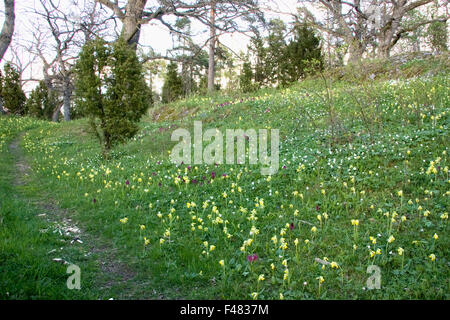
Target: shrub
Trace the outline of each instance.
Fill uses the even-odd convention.
[[[145,82],[142,66],[134,50],[129,47],[122,39],[112,44],[108,44],[102,39],[87,43],[83,48],[75,68],[76,78],[75,93],[77,107],[84,116],[88,117],[91,127],[102,145],[105,156],[115,144],[124,142],[134,136],[138,130],[138,122],[151,104],[151,93]]]
[[[18,72],[10,63],[5,63],[4,70],[3,74],[0,70],[0,98],[3,103],[3,107],[7,108],[10,112],[19,115],[24,115],[26,112],[25,105],[26,97],[21,87],[20,76]]]

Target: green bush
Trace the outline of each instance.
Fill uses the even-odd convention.
[[[138,123],[151,104],[151,93],[145,82],[142,66],[136,54],[124,41],[120,40],[112,44],[107,44],[102,38],[84,45],[75,69],[76,77],[75,93],[77,107],[83,115],[89,118],[90,125],[100,142],[106,155],[112,147],[133,137],[138,131]]]
[[[58,103],[56,95],[54,92],[50,93],[47,86],[44,81],[40,81],[39,85],[32,91],[30,95],[25,104],[25,108],[28,115],[36,118],[41,119],[51,120],[53,112],[56,107]]]
[[[7,108],[11,113],[19,115],[24,115],[26,112],[25,105],[26,97],[21,87],[20,76],[18,72],[10,63],[5,63],[4,70],[3,74],[0,70],[0,99],[2,99],[3,107]]]

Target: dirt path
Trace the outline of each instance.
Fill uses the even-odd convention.
[[[37,208],[37,215],[46,220],[49,226],[53,226],[63,237],[71,239],[69,243],[84,246],[85,257],[93,256],[102,273],[95,277],[96,291],[105,292],[98,298],[103,299],[115,298],[113,299],[160,299],[164,297],[155,291],[149,296],[148,289],[144,290],[143,286],[149,286],[149,283],[138,282],[134,279],[137,275],[127,265],[119,260],[114,254],[114,248],[109,247],[105,242],[84,231],[73,218],[75,214],[59,207],[57,201],[47,194],[36,194],[31,198],[19,189],[24,188],[31,184],[30,171],[31,169],[21,149],[20,144],[24,134],[21,134],[12,141],[9,146],[9,150],[15,159],[15,177],[14,184],[17,188],[17,192],[24,193],[23,195],[33,206]],[[60,263],[69,263],[59,258],[53,260]],[[76,260],[71,262],[76,264]],[[144,297],[142,292],[146,292]],[[109,294],[114,293],[112,297]]]

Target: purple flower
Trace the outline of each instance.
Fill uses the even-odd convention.
[[[95,204],[97,200],[96,199],[95,197],[93,200],[94,205]]]
[[[291,223],[289,227],[291,231],[293,230],[295,226],[294,227],[294,223]]]
[[[258,259],[258,255],[256,254],[250,254],[252,255],[248,255],[247,258],[247,259],[250,263],[256,261]]]
[[[316,206],[316,211],[319,211],[320,209],[320,208],[317,204]]]
[[[215,172],[213,172],[215,171],[211,172],[211,178],[214,179],[215,177]]]
[[[130,184],[129,180],[126,180],[125,184],[128,185]]]

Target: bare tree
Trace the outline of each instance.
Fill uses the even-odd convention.
[[[54,111],[52,121],[58,121],[60,111],[62,106],[65,121],[70,121],[70,110],[73,88],[73,65],[83,44],[85,43],[109,28],[107,22],[112,18],[101,13],[98,5],[94,2],[90,5],[84,0],[72,0],[72,10],[61,10],[59,0],[39,0],[40,7],[34,9],[34,13],[40,17],[39,22],[34,25],[33,36],[34,40],[33,51],[42,61],[44,82],[51,92],[56,91],[62,99]]]
[[[11,42],[14,31],[15,17],[15,0],[4,0],[5,10],[5,21],[0,34],[0,61],[1,61]],[[0,96],[0,113],[4,113],[3,104],[3,100]]]
[[[0,61],[1,61],[11,42],[14,31],[15,21],[15,0],[4,0],[5,10],[5,21],[2,28],[0,35]]]
[[[311,0],[312,4],[317,4],[328,11],[334,23],[325,23],[316,18],[306,7],[301,8],[301,12],[303,13],[306,20],[314,25],[322,31],[344,40],[349,47],[350,61],[354,62],[360,60],[369,46],[373,46],[377,48],[377,52],[380,57],[388,57],[391,50],[399,40],[409,32],[413,31],[422,26],[437,21],[445,21],[449,18],[433,19],[426,19],[415,24],[405,26],[404,20],[407,14],[413,10],[426,5],[435,0],[417,0],[413,1],[409,0],[350,0],[346,1],[342,0]]]
[[[215,2],[216,1],[212,0],[210,4],[211,5],[210,14],[210,33],[209,48],[208,81],[208,92],[212,93],[215,89],[214,81],[215,77],[215,47],[217,39],[216,36],[215,20],[216,12],[216,7]]]

